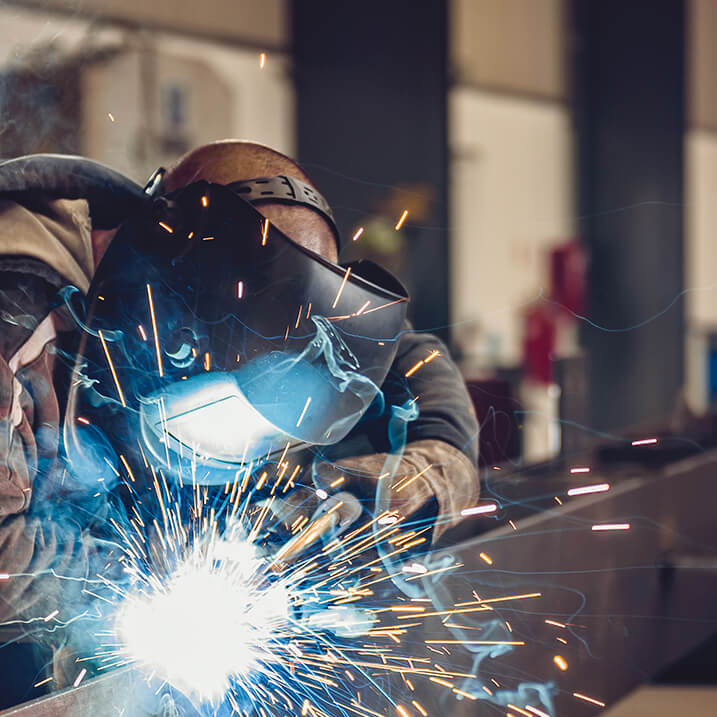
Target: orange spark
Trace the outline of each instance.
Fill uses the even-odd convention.
[[[158,367],[159,376],[163,378],[163,371],[160,348],[157,329],[156,319],[150,283],[146,285],[148,297],[155,344],[155,348]]]
[[[349,266],[346,271],[341,284],[338,291],[335,299],[332,305],[332,309],[336,307],[341,296],[348,278],[351,272],[351,267]]]
[[[584,695],[580,693],[574,692],[573,696],[577,698],[596,705],[602,707],[606,707],[605,703],[593,698]]]
[[[106,342],[102,330],[98,330],[98,334],[105,354],[117,389],[119,397],[123,407],[126,407],[126,403],[113,362],[112,362]]]

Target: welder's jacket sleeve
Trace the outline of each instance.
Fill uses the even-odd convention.
[[[461,520],[461,511],[475,504],[480,492],[478,470],[478,424],[474,408],[461,374],[443,342],[432,334],[416,331],[406,320],[399,343],[397,355],[382,389],[388,405],[400,405],[415,399],[418,415],[406,424],[406,446],[401,468],[410,475],[423,472],[420,478],[402,492],[413,492],[412,500],[418,505],[431,493],[435,499],[437,512],[433,535],[435,540]]]
[[[478,423],[464,382],[445,345],[434,335],[418,332],[406,320],[399,338],[396,357],[382,388],[382,394],[359,423],[343,441],[320,451],[313,470],[314,483],[330,492],[329,487],[344,476],[341,486],[366,497],[375,491],[377,483],[385,473],[384,464],[389,454],[401,453],[402,457],[391,482],[397,486],[404,480],[409,484],[406,488],[388,492],[386,510],[394,509],[404,516],[426,517],[434,511],[434,541],[461,520],[461,510],[474,505],[479,495],[477,456]]]
[[[44,200],[39,197],[25,196],[22,205],[8,199],[0,199],[0,271],[15,271],[40,277],[53,286],[73,284],[85,293],[88,289],[94,270],[94,262],[91,238],[91,222],[87,203],[83,200]]]
[[[0,623],[10,623],[0,630],[14,635],[33,635],[32,620],[47,628],[42,618],[59,609],[58,619],[71,617],[71,597],[81,589],[81,583],[56,577],[85,578],[91,569],[91,556],[95,551],[84,527],[95,517],[96,501],[72,503],[72,486],[66,480],[57,454],[61,412],[54,383],[58,357],[58,343],[66,326],[60,316],[49,310],[58,287],[71,282],[87,288],[92,255],[86,202],[53,201],[29,209],[9,201],[0,201]]]
[[[415,331],[410,323],[405,321],[399,342],[397,355],[383,389],[388,402],[396,404],[415,398],[419,409],[418,417],[407,425],[407,443],[428,440],[440,440],[460,450],[475,467],[478,459],[478,425],[473,405],[458,367],[451,359],[447,347],[439,338],[429,333]]]

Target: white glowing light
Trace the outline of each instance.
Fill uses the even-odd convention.
[[[537,708],[527,705],[525,708],[525,710],[538,717],[549,717],[551,716]]]
[[[154,581],[126,598],[116,617],[115,630],[127,658],[184,692],[205,699],[220,699],[230,687],[232,679],[246,680],[262,660],[271,660],[271,645],[278,632],[288,629],[290,594],[282,582],[265,583],[262,574],[263,561],[258,556],[256,546],[244,540],[221,540],[193,551],[164,582]]]
[[[573,488],[568,490],[568,496],[575,496],[595,493],[604,492],[608,491],[610,487],[606,482],[601,484],[597,484]]]
[[[140,408],[140,424],[145,444],[161,461],[165,452],[160,443],[166,439],[177,453],[183,449],[226,462],[241,463],[251,460],[266,452],[268,446],[286,441],[283,433],[250,404],[238,386],[233,375],[221,372],[208,372],[173,384],[143,399]],[[206,477],[207,481],[215,480],[216,475],[210,472]],[[223,482],[227,479],[222,475],[219,482]]]
[[[377,616],[373,612],[358,608],[346,606],[335,606],[316,612],[308,616],[305,625],[313,631],[320,630],[324,631],[328,630],[339,636],[349,638],[357,638],[365,635],[374,627],[378,620]],[[292,645],[295,656],[298,648]],[[301,656],[300,652],[297,656]]]
[[[81,682],[85,676],[87,672],[87,668],[83,668],[80,672],[77,677],[73,683],[73,687],[78,687]]]
[[[497,504],[486,504],[464,509],[460,512],[462,516],[470,516],[474,515],[491,513],[496,512],[497,508]]]

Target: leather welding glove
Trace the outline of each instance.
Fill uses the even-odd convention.
[[[461,518],[461,510],[474,505],[479,495],[479,481],[476,468],[465,454],[449,444],[439,440],[422,440],[407,444],[394,473],[390,474],[389,454],[383,453],[345,458],[334,462],[320,462],[314,465],[313,476],[316,488],[330,494],[339,491],[353,492],[368,502],[367,507],[373,512],[375,496],[381,481],[390,481],[388,485],[382,486],[387,500],[382,508],[407,518],[419,512],[435,499],[437,510],[433,532],[434,541],[449,528],[457,524]]]

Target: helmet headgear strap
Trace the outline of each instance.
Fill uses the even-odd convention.
[[[338,249],[341,250],[341,239],[332,210],[326,199],[315,189],[305,182],[286,175],[252,178],[231,183],[227,185],[234,192],[254,206],[264,203],[281,203],[307,207],[318,213],[329,225],[333,233]],[[162,193],[162,179],[167,170],[163,168],[158,168],[147,183],[144,190],[151,197]]]

